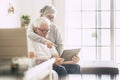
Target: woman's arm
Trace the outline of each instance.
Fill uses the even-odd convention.
[[[51,28],[54,28],[51,30],[55,30],[53,31],[55,35],[56,34],[54,38],[55,38],[55,42],[54,42],[57,46],[56,47],[57,51],[59,54],[60,55],[61,55],[64,49],[63,41],[62,36],[59,30],[58,31],[58,26],[57,28],[55,24],[53,24],[52,23]]]
[[[47,45],[48,48],[51,48],[54,44],[50,41],[43,37],[39,35],[34,32],[34,25],[32,24],[30,24],[27,29],[27,34],[28,38],[36,42],[39,42],[43,44]]]

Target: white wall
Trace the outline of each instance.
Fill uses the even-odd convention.
[[[9,2],[9,0],[0,0],[0,28],[7,28],[14,27],[18,27],[17,18],[17,13],[16,12],[13,14],[8,14]],[[15,7],[16,7],[15,2],[12,1],[11,4]],[[16,11],[16,8],[15,9]],[[9,26],[8,27],[8,25],[9,25]]]
[[[63,37],[63,41],[64,39],[65,40],[65,0],[53,0],[53,4],[56,8],[57,10],[57,14],[55,22],[57,24],[60,31]],[[64,41],[64,42],[65,42],[65,41]]]
[[[65,31],[65,21],[64,19],[65,15],[64,17],[65,10],[64,5],[65,1],[63,0],[0,0],[0,28],[8,28],[21,27],[20,24],[20,19],[21,15],[26,14],[30,15],[31,17],[31,21],[32,21],[40,16],[40,10],[44,5],[48,4],[52,4],[56,7],[57,11],[57,15],[55,20],[56,20],[55,22],[63,36],[64,39],[65,35],[64,37]],[[15,13],[13,14],[8,14],[8,12],[7,12],[9,5],[8,7],[9,3],[10,1],[13,5],[15,9]]]
[[[0,28],[8,28],[21,27],[20,24],[20,19],[21,15],[26,14],[30,15],[32,20],[33,20],[38,17],[39,17],[39,14],[40,8],[46,4],[52,4],[52,0],[0,0]],[[15,11],[15,13],[13,14],[8,14],[8,11],[7,11],[9,7],[9,3],[12,3],[14,7]]]

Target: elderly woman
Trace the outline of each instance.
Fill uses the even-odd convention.
[[[56,10],[53,6],[49,5],[47,5],[43,7],[40,11],[41,16],[43,17],[47,17],[51,22],[49,33],[47,37],[46,38],[40,35],[35,33],[34,29],[35,25],[34,24],[30,24],[30,26],[28,28],[27,33],[29,38],[34,41],[37,42],[41,43],[45,45],[49,48],[55,47],[56,50],[59,55],[57,57],[61,58],[60,57],[61,53],[62,55],[63,49],[63,43],[61,35],[59,32],[58,28],[56,26],[53,22],[54,22],[54,18],[56,15]],[[59,76],[64,76],[68,74],[80,74],[80,66],[77,64],[75,64],[79,61],[79,57],[77,56],[73,56],[72,61],[60,61],[62,62],[58,64],[53,66],[53,69],[57,72]],[[47,30],[43,31],[46,32],[47,32]]]
[[[48,18],[51,22],[52,23],[50,27],[50,32],[48,37],[46,38],[48,39],[46,39],[42,37],[37,35],[38,34],[33,33],[33,24],[30,24],[28,28],[28,37],[33,40],[41,43],[47,45],[47,47],[51,48],[53,45],[56,45],[56,48],[59,54],[61,54],[63,51],[63,43],[61,35],[58,29],[54,23],[53,24],[54,18],[56,15],[56,10],[53,6],[47,5],[43,7],[40,11],[40,16],[44,16]]]

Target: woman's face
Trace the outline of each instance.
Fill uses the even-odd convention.
[[[51,14],[49,15],[45,16],[52,22],[54,21],[55,14]]]

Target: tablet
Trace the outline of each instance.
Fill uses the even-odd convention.
[[[78,49],[68,49],[64,50],[61,56],[62,59],[63,57],[65,61],[71,61],[73,56],[75,56],[79,54],[80,50],[80,48],[76,48]]]

